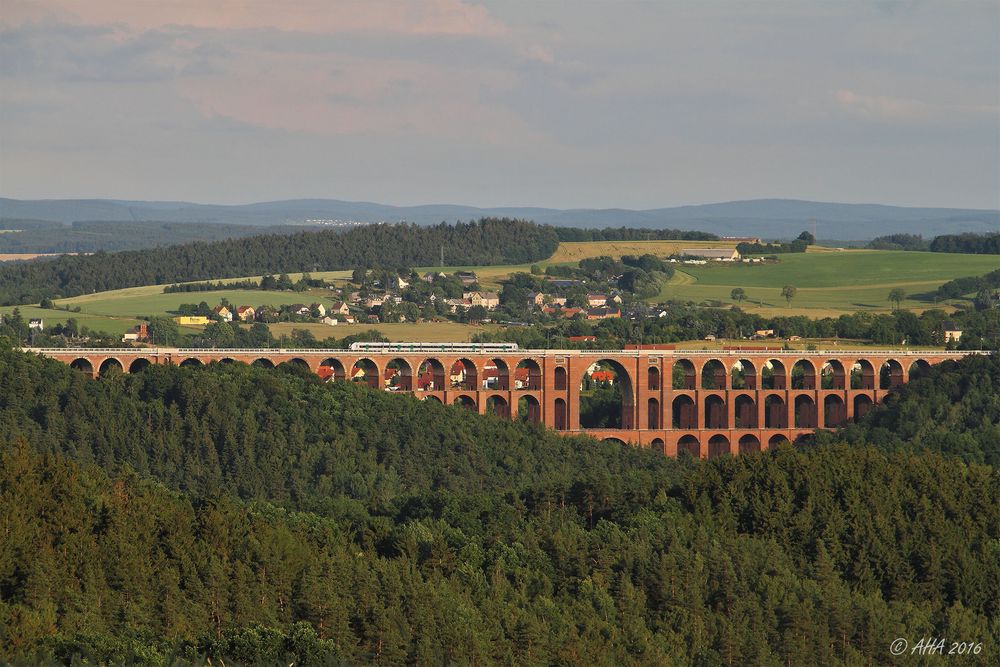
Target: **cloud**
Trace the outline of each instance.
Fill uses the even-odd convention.
[[[841,107],[848,111],[864,117],[885,120],[910,121],[923,119],[928,117],[930,109],[927,104],[914,100],[882,96],[862,95],[849,90],[841,90],[836,92],[836,98]]]
[[[11,27],[0,31],[0,75],[25,80],[67,82],[106,82],[129,83],[170,80],[189,68],[209,68],[212,59],[220,57],[209,49],[185,39],[184,34],[168,29],[133,33],[110,26],[86,26],[49,22]]]
[[[930,103],[914,99],[877,95],[863,95],[850,90],[838,90],[835,95],[836,100],[842,109],[854,115],[868,119],[911,123],[963,119],[991,118],[995,120],[1000,111],[1000,106],[994,105],[957,104],[945,102]]]
[[[168,3],[112,0],[51,0],[29,1],[7,0],[11,3],[4,13],[3,22],[14,25],[56,17],[60,20],[92,25],[121,24],[139,32],[167,25],[179,25],[226,30],[270,28],[282,31],[334,34],[357,32],[378,32],[423,35],[455,35],[498,37],[508,33],[507,25],[491,16],[484,7],[455,0],[430,0],[422,2],[401,2],[394,0],[301,0],[293,6],[284,2],[250,2],[243,0],[172,0]]]
[[[852,3],[747,3],[738,2],[610,3],[425,0],[4,0],[0,20],[0,134],[7,163],[5,186],[15,195],[44,187],[80,193],[214,198],[217,189],[243,200],[309,193],[395,200],[475,199],[497,203],[652,207],[682,201],[788,194],[836,199],[922,200],[928,192],[957,204],[965,193],[995,199],[999,11],[997,5],[924,0],[918,8],[889,4],[890,12]],[[920,177],[891,183],[873,176],[893,167]],[[838,185],[811,164],[844,174]],[[164,154],[172,155],[169,170],[153,175]]]

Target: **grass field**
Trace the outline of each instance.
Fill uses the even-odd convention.
[[[280,305],[298,303],[310,304],[319,302],[329,307],[334,299],[318,294],[316,290],[304,292],[248,290],[226,290],[206,292],[174,293],[166,294],[162,293],[163,286],[152,286],[127,289],[81,296],[57,301],[56,305],[79,306],[84,313],[111,316],[169,315],[176,311],[180,304],[205,302],[214,307],[224,297],[235,305],[251,305],[255,307],[264,304]]]
[[[742,287],[748,296],[741,307],[763,315],[801,315],[821,317],[860,311],[885,312],[892,309],[887,294],[895,287],[900,287],[909,295],[901,306],[916,311],[955,305],[915,298],[956,277],[980,275],[1000,267],[1000,256],[858,250],[843,250],[817,247],[804,254],[783,254],[777,264],[712,263],[705,265],[678,265],[677,273],[652,301],[674,299],[701,302],[718,301],[727,306],[734,304],[729,295],[733,288]],[[302,293],[252,290],[233,290],[164,294],[162,285],[123,289],[59,300],[56,304],[82,308],[80,313],[22,307],[25,317],[44,317],[49,324],[74,316],[82,325],[116,334],[135,325],[138,316],[171,314],[182,303],[207,302],[214,306],[224,297],[234,304],[332,303],[325,290],[317,289]],[[690,246],[732,246],[731,242],[627,241],[623,242],[578,242],[561,244],[552,257],[536,263],[541,267],[559,264],[573,264],[587,257],[650,253],[663,257]],[[467,341],[470,329],[453,323],[379,325],[392,339]],[[446,267],[445,271],[475,270],[484,288],[497,288],[501,280],[514,272],[531,270],[529,264],[518,265]],[[317,337],[341,337],[369,327],[362,325],[330,327],[315,324]],[[312,272],[312,277],[341,281],[350,277],[350,271]],[[794,285],[799,291],[789,307],[779,293],[785,284]],[[419,273],[441,269],[437,267],[416,267]],[[246,278],[233,278],[221,282],[232,282]],[[301,274],[290,274],[294,281]]]
[[[682,241],[657,240],[651,241],[577,242],[566,242],[560,243],[555,253],[545,262],[546,264],[575,263],[586,258],[609,255],[617,259],[624,255],[634,255],[653,254],[661,258],[680,253],[686,248],[735,248],[736,243],[720,241]]]
[[[901,287],[909,297],[901,303],[903,308],[919,311],[950,304],[937,304],[925,298],[914,298],[933,291],[941,284],[954,278],[982,274],[1000,268],[1000,256],[858,250],[818,254],[782,254],[780,263],[762,265],[734,264],[684,265],[655,300],[678,299],[695,301],[716,300],[732,305],[730,294],[733,288],[742,287],[747,295],[743,308],[764,314],[803,314],[816,317],[840,315],[846,312],[891,310],[888,294],[895,287]],[[780,293],[783,285],[794,285],[798,290],[790,308]]]
[[[35,306],[9,306],[0,308],[0,313],[7,314],[19,307],[23,319],[39,318],[43,319],[46,327],[59,323],[65,323],[68,318],[76,319],[80,327],[85,326],[96,331],[102,331],[112,334],[121,334],[137,324],[138,320],[131,317],[109,317],[81,312],[75,313],[62,310],[45,309]]]

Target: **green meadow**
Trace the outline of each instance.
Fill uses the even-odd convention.
[[[816,248],[807,253],[779,255],[780,261],[773,264],[717,263],[702,265],[677,265],[677,273],[651,301],[678,300],[735,304],[729,295],[734,288],[743,288],[747,296],[741,307],[765,315],[801,315],[821,317],[860,311],[886,312],[894,306],[888,299],[889,292],[899,286],[907,295],[901,307],[917,311],[958,305],[956,301],[937,303],[929,296],[940,284],[957,277],[985,274],[1000,267],[999,256]],[[117,334],[135,325],[138,317],[174,314],[182,303],[197,303],[203,300],[215,307],[223,297],[236,305],[333,303],[327,291],[320,289],[298,292],[227,289],[217,291],[163,294],[163,286],[153,285],[85,295],[56,301],[57,307],[81,308],[78,313],[21,306],[24,317],[44,317],[48,324],[74,317],[84,326]],[[660,242],[649,242],[647,247],[638,243],[592,242],[572,244],[572,257],[608,255],[617,256],[629,252],[666,250],[667,246]],[[512,272],[529,270],[529,265],[445,267],[448,272],[464,269],[477,271],[484,287],[493,288]],[[313,272],[314,277],[342,281],[350,277],[350,271]],[[784,285],[796,286],[798,292],[789,305],[780,293]],[[411,329],[406,332],[421,340],[445,333],[433,329],[423,333]],[[567,256],[561,248],[550,259],[537,263],[542,266],[564,262],[552,261]],[[465,339],[467,331],[447,331],[447,339]],[[435,270],[434,266],[417,268],[419,272]],[[432,323],[419,323],[409,327],[436,326]],[[0,310],[8,313],[12,306]]]
[[[214,307],[224,298],[235,306],[248,305],[256,307],[262,305],[281,305],[297,303],[311,304],[318,302],[330,307],[334,299],[310,291],[304,292],[248,290],[226,290],[163,294],[163,286],[152,286],[93,294],[56,301],[57,306],[80,307],[83,313],[108,316],[128,316],[167,315],[174,314],[181,304],[205,302]]]
[[[929,295],[941,284],[955,278],[982,274],[1000,268],[1000,256],[889,251],[845,250],[833,252],[780,255],[780,263],[773,264],[718,263],[703,265],[679,265],[677,274],[654,300],[678,299],[699,302],[715,300],[732,305],[731,291],[739,286],[747,293],[743,308],[765,314],[800,314],[818,317],[861,311],[888,311],[894,306],[888,299],[889,292],[898,286],[908,295],[900,306],[914,310],[954,306],[951,302],[937,303]],[[797,287],[797,293],[789,305],[780,293],[785,284]]]

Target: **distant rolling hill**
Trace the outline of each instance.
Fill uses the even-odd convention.
[[[1000,211],[950,208],[918,208],[863,204],[844,204],[782,199],[765,199],[643,210],[615,209],[559,209],[524,207],[483,208],[459,205],[392,206],[367,202],[352,202],[328,199],[305,199],[235,205],[109,200],[21,200],[0,198],[0,219],[25,219],[63,222],[90,221],[213,223],[268,226],[289,224],[302,225],[308,220],[323,219],[368,222],[411,222],[423,225],[474,219],[485,216],[504,216],[530,219],[543,224],[589,228],[598,227],[678,228],[705,231],[723,235],[751,235],[769,238],[790,238],[815,224],[819,238],[847,240],[867,240],[880,235],[906,232],[931,237],[943,233],[1000,231]]]

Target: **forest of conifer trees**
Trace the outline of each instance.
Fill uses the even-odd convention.
[[[582,437],[566,438],[526,425],[341,383],[325,384],[293,368],[269,370],[229,365],[195,369],[155,366],[137,374],[91,380],[58,363],[4,349],[0,354],[0,641],[0,659],[130,661],[146,664],[201,664],[209,658],[232,664],[411,664],[476,663],[598,665],[641,664],[693,665],[883,664],[894,637],[930,635],[979,641],[988,649],[971,662],[993,665],[1000,628],[1000,475],[989,464],[989,435],[996,437],[1000,360],[981,357],[934,370],[926,382],[901,393],[854,430],[807,447],[705,461],[675,460]],[[904,418],[918,421],[884,441],[885,426]],[[944,431],[969,435],[963,447],[951,447]],[[945,400],[956,408],[941,416]]]

